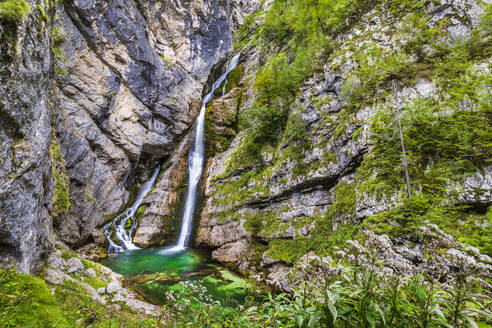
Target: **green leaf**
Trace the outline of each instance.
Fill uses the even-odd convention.
[[[333,318],[333,323],[335,323],[337,318],[338,314],[336,307],[332,303],[328,303],[328,307],[330,311]]]
[[[308,323],[308,328],[311,328],[318,327],[318,325],[322,316],[322,313],[319,311],[318,311],[313,314],[312,314]]]

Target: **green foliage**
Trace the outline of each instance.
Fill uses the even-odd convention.
[[[405,48],[407,52],[413,52],[427,69],[426,74],[432,77],[440,90],[431,97],[414,99],[404,104],[401,120],[413,193],[412,198],[401,200],[402,206],[376,215],[366,220],[365,225],[380,233],[386,233],[392,236],[416,235],[419,226],[425,221],[435,223],[462,241],[490,254],[489,239],[486,235],[490,225],[482,219],[482,210],[461,206],[451,207],[442,205],[455,198],[462,191],[449,188],[481,168],[490,164],[492,156],[491,99],[487,86],[492,82],[492,76],[477,69],[476,62],[487,48],[477,35],[484,36],[484,27],[490,19],[485,16],[479,26],[472,31],[470,38],[458,41],[450,46],[444,46],[434,38],[442,31],[430,28],[426,18],[416,13],[406,17],[403,26],[404,33],[410,36]],[[401,148],[395,110],[390,108],[380,108],[371,125],[373,149],[366,155],[356,174],[358,196],[397,197],[403,194],[404,186]],[[434,51],[426,55],[422,50],[424,45],[433,47]],[[481,225],[487,228],[480,233]],[[361,73],[366,70],[362,64]]]
[[[41,22],[48,23],[50,18],[49,17],[46,13],[42,6],[40,4],[36,4],[36,7],[38,11],[37,17],[38,23],[42,24],[41,23]]]
[[[443,231],[456,237],[462,243],[476,247],[484,254],[492,255],[491,239],[492,233],[492,221],[486,215],[474,212],[467,206],[441,206],[432,202],[428,197],[420,193],[415,195],[408,199],[405,199],[403,205],[391,210],[382,212],[372,216],[365,220],[362,225],[379,234],[386,234],[394,238],[407,236],[411,236],[420,242],[425,242],[419,232],[420,228],[427,222],[438,225]]]
[[[242,66],[240,65],[234,69],[228,74],[227,79],[226,89],[225,92],[227,93],[232,89],[238,86],[241,79],[242,73]]]
[[[31,13],[31,8],[28,3],[24,0],[7,0],[0,3],[0,16],[3,20],[11,22],[18,22]]]
[[[59,285],[54,288],[54,294],[59,308],[62,312],[65,319],[68,323],[67,327],[88,327],[109,328],[116,327],[143,328],[158,327],[156,319],[133,312],[125,306],[121,304],[121,310],[116,310],[112,307],[106,306],[94,301],[91,297],[86,294],[86,290],[76,283],[67,281],[63,285]],[[47,327],[60,327],[55,324]]]
[[[319,327],[336,328],[347,327],[428,328],[461,327],[490,327],[492,316],[489,299],[491,291],[485,291],[471,278],[462,263],[456,263],[458,273],[442,282],[432,279],[423,274],[404,278],[396,274],[381,275],[382,265],[375,256],[369,255],[367,267],[343,267],[332,263],[329,268],[326,263],[319,263],[315,260],[298,267],[294,279],[296,287],[289,294],[265,295],[255,295],[243,306],[231,307],[214,303],[206,296],[206,290],[190,282],[181,283],[180,288],[167,294],[168,302],[164,307],[169,314],[163,322],[166,327],[185,327],[190,326],[211,327],[244,327],[267,328],[294,327],[298,328]]]
[[[440,3],[438,1],[420,0],[390,0],[389,3],[389,9],[391,13],[396,14],[402,14],[410,12],[420,11],[424,9],[426,4],[428,4],[431,2],[435,2],[436,4]]]
[[[50,155],[52,163],[52,171],[54,179],[54,184],[52,200],[53,208],[53,216],[57,217],[62,214],[68,212],[71,205],[69,197],[69,181],[67,177],[66,168],[66,163],[61,153],[60,147],[58,143],[54,140],[53,140],[50,147]]]
[[[135,214],[135,219],[140,223],[141,220],[145,211],[149,206],[149,204],[142,204],[144,205],[139,206]],[[127,221],[127,227],[125,228],[130,228],[133,223],[132,219]]]
[[[47,285],[42,279],[26,274],[21,274],[14,270],[0,269],[0,327],[7,327],[70,327],[65,318],[55,298],[51,293]]]
[[[159,327],[156,319],[132,311],[123,304],[120,310],[115,310],[112,306],[100,304],[87,295],[88,291],[76,282],[66,281],[62,285],[50,286],[41,278],[33,275],[23,274],[11,269],[0,269],[0,326],[5,328],[12,327],[52,328],[75,327],[126,327],[130,328],[145,327]],[[95,288],[104,287],[107,283],[96,277],[81,277],[72,273],[73,278],[88,284]],[[94,268],[97,276],[100,269],[99,264],[81,259],[85,269]],[[75,253],[64,249],[67,258],[73,257]]]
[[[458,206],[443,206],[448,199],[453,199],[461,191],[449,188],[488,164],[492,158],[491,101],[487,86],[492,83],[491,75],[480,70],[478,64],[490,57],[490,6],[486,6],[486,14],[468,38],[452,43],[445,42],[449,17],[432,20],[423,8],[429,5],[429,1],[309,1],[275,1],[270,12],[266,13],[261,35],[269,59],[257,74],[255,83],[256,101],[250,110],[242,114],[241,128],[247,129],[246,137],[231,161],[227,170],[252,170],[256,173],[243,172],[241,178],[220,185],[217,193],[224,196],[219,202],[239,206],[247,201],[264,199],[267,195],[269,174],[287,161],[296,162],[291,176],[304,175],[338,159],[335,154],[325,154],[325,162],[307,164],[304,160],[306,151],[311,148],[305,124],[300,116],[291,114],[293,102],[303,81],[322,65],[321,59],[332,51],[334,58],[344,57],[347,50],[326,47],[327,53],[314,48],[323,37],[333,46],[332,37],[353,25],[361,14],[375,7],[376,11],[389,11],[402,21],[402,28],[394,32],[393,38],[401,47],[398,52],[371,42],[359,47],[357,42],[367,42],[366,35],[347,43],[352,58],[357,64],[341,89],[348,104],[326,124],[331,126],[335,140],[347,133],[347,123],[357,119],[354,114],[365,106],[376,106],[371,128],[371,147],[357,171],[354,184],[340,184],[335,190],[335,200],[325,216],[316,219],[316,226],[308,246],[300,246],[303,241],[274,241],[270,252],[280,259],[291,261],[300,256],[291,250],[331,249],[349,238],[358,238],[359,230],[348,222],[354,222],[356,198],[371,197],[393,199],[403,204],[396,209],[384,212],[367,219],[363,226],[394,237],[418,238],[418,228],[426,221],[437,224],[460,240],[488,253],[488,223],[483,219],[483,210]],[[433,81],[438,88],[430,97],[407,100],[402,110],[403,137],[406,144],[413,195],[410,199],[400,199],[405,186],[400,140],[396,122],[396,108],[374,104],[388,103],[394,99],[391,84],[396,80],[399,90],[405,86],[414,86],[418,77]],[[268,227],[281,228],[267,215],[256,215],[252,218],[223,212],[225,220],[247,218],[248,230],[263,233]],[[267,147],[274,148],[272,161],[263,159]],[[327,99],[320,99],[314,102],[319,111]],[[352,136],[355,140],[361,132],[359,128]],[[460,222],[460,228],[452,230]]]
[[[287,263],[294,263],[297,261],[310,250],[309,247],[308,240],[304,237],[292,240],[290,239],[275,239],[270,242],[268,246],[268,251],[267,253],[268,257],[275,259],[280,260]]]
[[[296,142],[307,142],[307,128],[306,123],[298,113],[294,115],[290,115],[287,123],[284,136],[289,140]]]
[[[355,210],[356,202],[355,183],[351,183],[341,180],[336,186],[334,190],[334,200],[327,213],[327,217],[334,219],[342,220],[350,217],[354,214]]]
[[[363,268],[342,269],[336,274],[328,272],[319,276],[320,282],[308,282],[301,279],[299,288],[295,290],[292,296],[281,294],[275,297],[269,296],[258,306],[248,309],[249,317],[254,319],[260,327],[412,327],[468,327],[469,322],[486,324],[490,324],[490,309],[487,309],[487,296],[475,293],[478,287],[465,278],[459,278],[444,285],[426,279],[420,275],[404,280],[397,276],[391,277],[379,277],[375,271]],[[303,270],[312,270],[317,267],[315,263]]]
[[[205,287],[190,281],[181,281],[176,290],[167,292],[166,295],[168,302],[163,308],[165,315],[162,319],[160,327],[188,327],[192,326],[201,327],[253,327],[248,324],[246,319],[242,317],[242,312],[238,307],[234,307],[223,304],[219,301],[214,301],[207,292]]]
[[[286,113],[274,107],[266,106],[260,106],[258,107],[254,106],[248,113],[254,121],[254,123],[251,128],[250,133],[253,143],[262,143],[270,141],[274,141],[278,137],[282,130],[285,119],[285,115]],[[255,149],[259,150],[258,148]]]
[[[334,49],[334,43],[332,35],[326,31],[342,30],[346,27],[347,19],[364,9],[370,1],[357,2],[340,0],[334,1],[313,1],[309,0],[295,1],[275,1],[271,9],[266,13],[264,23],[261,29],[261,36],[267,46],[273,43],[282,49],[271,58],[257,74],[254,86],[257,92],[255,104],[245,116],[243,127],[250,127],[249,131],[255,141],[260,143],[275,142],[284,130],[287,119],[287,112],[304,81],[323,66],[323,62]]]
[[[52,32],[52,36],[54,48],[60,46],[63,41],[65,40],[65,36],[60,25],[54,25]]]

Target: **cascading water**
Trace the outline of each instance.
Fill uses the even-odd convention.
[[[133,205],[124,212],[118,216],[111,222],[104,226],[104,233],[106,236],[109,243],[108,253],[122,252],[122,251],[134,249],[140,249],[132,243],[132,236],[137,226],[138,222],[135,216],[135,214],[146,195],[153,187],[160,171],[160,165],[154,169],[151,179],[143,184]],[[127,223],[130,219],[131,225],[128,231],[126,229]],[[114,233],[114,237],[117,241],[116,243],[112,238],[113,231]],[[117,242],[121,243],[118,246]]]
[[[162,253],[168,253],[179,252],[185,250],[187,246],[189,237],[191,233],[192,221],[195,208],[197,186],[202,175],[204,159],[204,135],[205,119],[206,105],[213,97],[215,90],[220,87],[225,80],[230,72],[237,67],[239,61],[240,53],[231,59],[228,63],[225,71],[214,83],[210,92],[203,98],[201,110],[196,122],[196,130],[194,144],[189,154],[188,160],[189,168],[189,177],[186,197],[185,208],[182,220],[182,224],[178,241],[176,245],[170,248],[163,250]],[[225,85],[222,92],[225,93]]]

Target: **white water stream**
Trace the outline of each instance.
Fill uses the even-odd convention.
[[[204,136],[206,105],[213,98],[215,90],[225,82],[222,92],[223,95],[226,89],[227,77],[230,72],[237,67],[240,55],[238,54],[231,59],[228,63],[225,71],[214,83],[211,90],[203,99],[200,113],[195,123],[195,135],[194,144],[188,156],[189,174],[185,206],[179,238],[177,244],[163,250],[162,253],[173,253],[185,250],[187,247],[192,228],[193,215],[195,208],[197,187],[203,171],[204,161]],[[154,171],[151,179],[143,184],[133,205],[104,227],[104,233],[109,241],[108,253],[122,252],[126,250],[137,249],[139,248],[132,243],[132,237],[138,223],[135,214],[144,198],[154,185],[160,170],[160,164]],[[127,232],[127,221],[131,219],[131,226]],[[119,241],[118,245],[115,240]]]
[[[192,227],[193,216],[195,208],[197,187],[202,174],[204,161],[204,135],[205,121],[206,105],[213,98],[215,90],[220,87],[227,77],[230,72],[237,67],[239,61],[240,53],[231,59],[228,63],[225,71],[214,83],[210,92],[203,98],[201,110],[196,122],[196,133],[193,147],[190,152],[188,157],[189,171],[189,177],[187,189],[185,208],[182,220],[182,224],[178,241],[176,245],[162,251],[162,253],[170,253],[184,251],[187,247],[189,238],[191,233]],[[225,93],[225,85],[222,92]]]
[[[132,206],[113,219],[113,221],[104,226],[104,233],[106,236],[109,243],[108,253],[122,252],[122,251],[134,249],[140,249],[132,243],[132,236],[137,226],[138,222],[135,216],[136,211],[147,194],[153,187],[159,173],[161,165],[160,165],[154,169],[151,179],[143,184]],[[111,237],[114,228],[115,239],[119,240],[120,242],[119,246]],[[126,227],[128,220],[131,220],[131,227],[127,232]]]

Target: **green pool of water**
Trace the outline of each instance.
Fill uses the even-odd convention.
[[[179,253],[165,254],[162,249],[144,249],[140,250],[133,250],[111,255],[100,262],[125,277],[125,284],[147,300],[155,304],[165,304],[166,300],[166,292],[170,290],[177,291],[184,287],[179,282],[186,281],[191,281],[195,284],[205,287],[209,295],[214,299],[227,304],[244,303],[246,297],[252,293],[252,286],[244,280],[210,261],[209,254],[196,250],[187,250]]]

